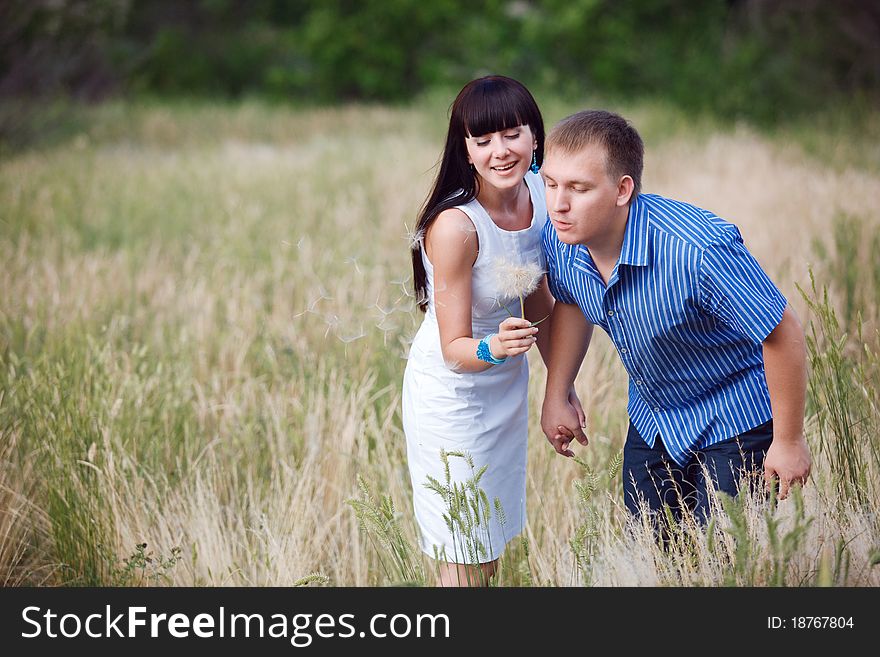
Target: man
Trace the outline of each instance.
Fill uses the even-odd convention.
[[[644,146],[638,132],[619,115],[603,111],[584,111],[562,120],[547,137],[542,172],[546,185],[549,217],[543,236],[550,288],[557,300],[552,319],[548,373],[541,429],[558,453],[571,457],[570,440],[588,443],[567,395],[588,348],[594,324],[608,332],[630,377],[628,410],[630,425],[624,449],[623,477],[626,506],[636,516],[642,500],[655,513],[668,504],[678,518],[683,503],[702,520],[708,516],[709,486],[735,496],[742,473],[763,468],[768,485],[777,478],[780,499],[787,497],[791,483],[805,483],[812,463],[803,432],[806,374],[804,336],[799,321],[783,297],[744,246],[738,229],[709,212],[688,204],[640,192]]]

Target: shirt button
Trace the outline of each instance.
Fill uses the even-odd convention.
[[[637,380],[637,382],[636,382],[638,386],[642,386],[643,385],[643,381],[641,380]]]
[[[614,311],[613,310],[609,310],[607,313],[608,317],[612,317],[614,315]]]
[[[659,413],[661,409],[659,407],[655,407],[654,410],[655,413]]]
[[[626,348],[621,348],[620,353],[622,354],[626,354],[628,351],[628,349]]]

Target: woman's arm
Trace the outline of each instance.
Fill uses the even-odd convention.
[[[439,328],[441,348],[446,365],[452,370],[462,372],[478,372],[493,366],[478,359],[476,355],[477,346],[482,336],[473,336],[471,308],[472,270],[478,251],[478,238],[473,224],[464,212],[454,208],[442,212],[429,228],[425,240],[425,247],[434,271],[434,303]],[[493,356],[499,358],[515,356],[526,352],[534,343],[535,329],[530,327],[528,321],[517,318],[509,318],[500,325],[498,334],[491,339],[489,346]]]
[[[525,300],[525,307],[526,317],[534,322],[541,321],[539,331],[536,335],[538,349],[549,372],[549,365],[551,353],[551,338],[554,306],[555,302],[549,290],[546,277],[544,276],[535,292]],[[585,428],[585,412],[575,390],[573,379],[567,394],[567,402],[577,415],[578,427]]]

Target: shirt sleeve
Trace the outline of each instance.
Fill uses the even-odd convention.
[[[741,239],[737,238],[727,242],[712,244],[703,251],[700,274],[700,304],[704,310],[740,334],[757,344],[761,344],[779,323],[787,304],[787,300],[772,282],[746,247]]]
[[[542,231],[542,246],[546,261],[548,286],[553,297],[562,303],[575,304],[576,300],[565,287],[561,274],[564,274],[560,269],[558,248],[560,243],[551,222],[548,216]]]

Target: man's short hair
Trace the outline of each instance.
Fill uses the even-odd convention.
[[[545,149],[547,153],[558,150],[571,154],[579,152],[589,145],[599,144],[604,147],[606,155],[606,170],[611,178],[618,179],[624,175],[629,175],[634,183],[633,199],[640,193],[644,154],[644,144],[636,129],[620,115],[602,110],[585,110],[564,118],[554,127],[546,138]]]

